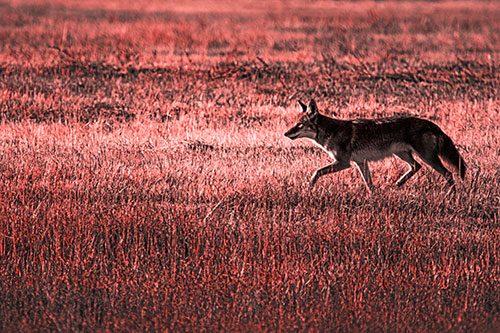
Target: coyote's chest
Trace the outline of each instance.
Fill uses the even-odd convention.
[[[310,141],[317,145],[320,148],[329,155],[332,159],[336,161],[337,159],[337,151],[339,150],[334,147],[327,147],[319,143],[313,139],[310,139]]]

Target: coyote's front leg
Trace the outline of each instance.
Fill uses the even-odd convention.
[[[362,162],[355,162],[357,167],[361,174],[368,192],[373,193],[373,184],[370,172],[368,165],[368,163],[366,160]]]
[[[326,174],[333,173],[343,170],[350,167],[350,163],[340,162],[338,161],[334,163],[321,168],[315,171],[314,175],[311,179],[311,188],[315,184],[320,177]]]

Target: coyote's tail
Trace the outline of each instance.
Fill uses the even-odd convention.
[[[453,165],[458,172],[461,178],[464,179],[467,167],[463,159],[460,155],[450,137],[449,137],[444,133],[442,133],[441,140],[439,140],[439,156],[448,162]]]

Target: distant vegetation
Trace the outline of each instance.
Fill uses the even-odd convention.
[[[493,331],[500,328],[500,99],[500,5],[494,2],[368,2],[209,2],[151,2],[143,8],[134,2],[84,1],[0,5],[0,330],[108,330],[243,331],[267,330],[414,331]],[[410,113],[434,121],[453,139],[471,170],[454,195],[446,196],[445,181],[426,167],[401,188],[392,185],[407,167],[395,158],[372,164],[376,193],[368,195],[356,170],[323,177],[311,191],[307,184],[314,170],[329,162],[327,155],[305,140],[293,142],[282,135],[300,114],[297,100],[315,98],[322,112],[341,118],[376,117]]]

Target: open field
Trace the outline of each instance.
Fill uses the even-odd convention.
[[[376,331],[498,331],[500,326],[500,5],[494,2],[266,2],[150,2],[145,7],[133,1],[55,1],[49,2],[0,2],[0,331],[56,330],[61,331],[131,330],[216,331],[295,330]],[[392,184],[407,168],[395,157],[372,164],[376,192],[368,195],[355,169],[323,177],[311,191],[308,182],[315,169],[330,162],[327,155],[307,141],[290,141],[282,135],[300,115],[297,100],[315,98],[322,112],[342,118],[375,117],[409,113],[434,121],[452,138],[470,168],[465,181],[458,183],[457,192],[446,197],[445,180],[426,166],[401,189]]]

